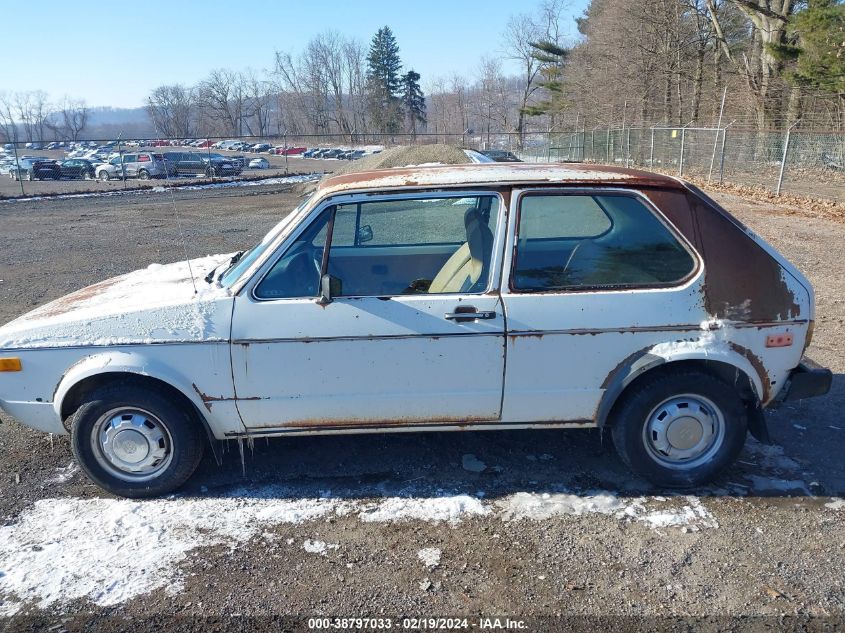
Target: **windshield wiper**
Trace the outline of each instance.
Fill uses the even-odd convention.
[[[220,276],[222,277],[233,266],[239,261],[245,252],[246,251],[239,251],[229,260],[229,265],[226,269]],[[219,264],[213,268],[204,278],[205,281],[210,284],[214,281],[215,273],[222,264]]]
[[[233,255],[229,262],[229,264],[224,271],[221,272],[217,277],[218,280],[222,279],[241,259],[247,251],[242,250]],[[214,278],[213,274],[214,274],[219,266],[209,273],[212,279],[208,280],[210,284]]]

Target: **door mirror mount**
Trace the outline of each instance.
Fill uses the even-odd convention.
[[[372,240],[374,236],[373,230],[371,225],[367,224],[359,227],[357,231],[356,240],[357,244],[360,244],[368,242]]]
[[[318,303],[323,306],[327,305],[333,301],[333,298],[342,294],[342,284],[340,279],[329,274],[326,274],[321,277],[320,290],[320,295]]]

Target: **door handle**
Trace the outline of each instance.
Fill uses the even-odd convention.
[[[449,320],[453,320],[457,322],[468,322],[483,319],[487,320],[491,319],[495,319],[497,315],[495,311],[478,311],[474,306],[460,306],[455,309],[455,312],[447,313],[445,314],[445,318]]]

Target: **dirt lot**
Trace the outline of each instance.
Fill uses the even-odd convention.
[[[668,495],[631,476],[594,431],[557,431],[293,438],[258,443],[245,451],[245,477],[237,444],[229,446],[221,467],[208,456],[184,490],[170,499],[139,503],[114,499],[93,486],[73,467],[66,437],[49,438],[0,417],[0,612],[0,630],[271,630],[306,629],[307,621],[284,616],[390,617],[399,629],[402,617],[465,616],[478,629],[481,617],[525,618],[526,630],[668,628],[684,630],[708,624],[736,630],[778,630],[814,617],[831,631],[845,610],[845,350],[845,283],[842,260],[845,226],[793,208],[784,209],[719,193],[718,200],[782,251],[810,277],[817,291],[818,319],[810,355],[835,371],[834,389],[829,396],[789,405],[768,415],[774,447],[749,440],[739,462],[714,485],[687,496]],[[276,185],[232,190],[192,191],[158,194],[0,204],[0,323],[81,286],[147,265],[250,246],[296,202],[295,195]],[[578,620],[582,616],[604,616],[607,620]]]

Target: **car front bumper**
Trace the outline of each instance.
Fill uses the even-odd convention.
[[[824,395],[829,392],[832,384],[832,374],[831,370],[821,366],[810,359],[805,357],[801,362],[790,374],[789,380],[781,399],[785,401],[796,400]]]
[[[4,401],[0,400],[0,409],[25,426],[44,432],[61,435],[68,433],[55,411],[52,403],[36,402],[26,402]]]

